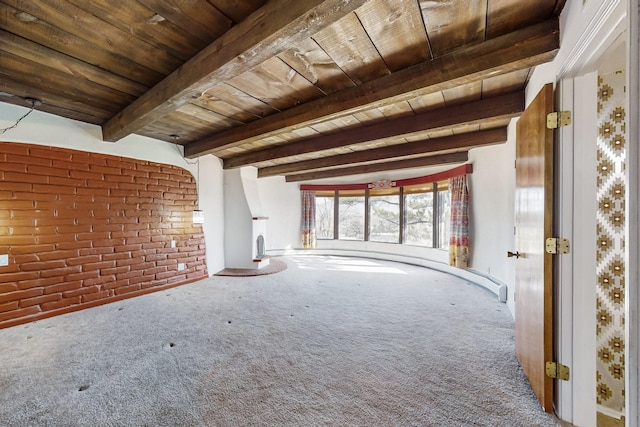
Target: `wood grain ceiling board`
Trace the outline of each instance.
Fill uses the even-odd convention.
[[[247,121],[251,121],[255,119],[264,117],[276,113],[276,109],[258,99],[243,92],[226,83],[221,83],[206,90],[202,95],[201,103],[206,103],[208,97],[220,100],[234,107],[234,110],[242,110],[246,112]]]
[[[217,156],[223,159],[232,156],[240,150],[244,153],[265,149],[277,146],[284,145],[289,142],[279,136],[272,136],[267,138],[246,143],[233,147],[236,151],[229,149],[222,150]]]
[[[101,117],[108,116],[111,111],[117,110],[120,106],[125,105],[136,97],[120,92],[114,92],[105,87],[86,80],[78,80],[73,87],[68,84],[68,75],[64,73],[0,50],[0,62],[2,66],[2,72],[5,73],[9,70],[13,70],[14,81],[24,86],[63,97],[69,101],[63,107],[73,109],[74,105],[84,109],[83,105],[88,105],[95,115]]]
[[[485,28],[487,12],[487,0],[420,0],[419,2],[424,22],[431,46],[433,57],[438,57],[467,44],[479,42],[485,40]]]
[[[401,101],[382,106],[378,108],[386,119],[392,119],[405,116],[412,115],[416,115],[413,109],[408,101]]]
[[[91,0],[0,0],[0,60],[1,64],[0,101],[28,107],[24,97],[36,97],[45,103],[37,109],[102,126],[105,140],[115,140],[131,132],[172,142],[171,134],[177,134],[189,158],[211,152],[230,164],[244,157],[261,169],[341,155],[359,155],[420,141],[467,134],[508,124],[510,116],[460,122],[458,117],[447,125],[394,136],[370,134],[368,128],[456,106],[462,106],[525,88],[533,66],[554,58],[559,43],[557,16],[565,0]],[[354,135],[353,140],[331,145],[307,147],[326,137],[339,141],[342,135]],[[286,149],[286,156],[266,154]]]
[[[347,165],[380,163],[390,160],[407,159],[467,150],[474,147],[504,143],[507,139],[507,127],[503,126],[492,130],[470,134],[457,135],[439,139],[419,140],[412,143],[407,143],[368,150],[364,152],[355,152],[347,154],[302,161],[292,161],[288,163],[261,168],[259,172],[259,177],[287,174],[315,170],[325,170]]]
[[[206,0],[212,5],[236,23],[240,22],[264,5],[268,0],[241,0],[243,1],[235,0]]]
[[[310,126],[310,128],[321,134],[327,134],[349,128],[358,127],[362,126],[362,123],[358,119],[353,116],[346,116]]]
[[[514,117],[520,114],[524,108],[524,92],[517,92],[497,97],[487,99],[473,103],[440,109],[419,115],[402,117],[394,120],[358,128],[344,129],[340,132],[321,136],[311,139],[299,141],[237,156],[224,161],[224,168],[230,168],[242,166],[279,157],[287,157],[306,153],[329,150],[361,143],[368,143],[387,138],[404,137],[418,133],[444,131],[461,124],[478,123],[485,120]]]
[[[137,97],[144,93],[149,87],[109,72],[103,69],[59,52],[6,31],[0,30],[0,50],[36,63],[40,67],[45,66],[67,75],[67,79],[80,79],[107,87],[117,91]],[[3,68],[7,67],[3,63]]]
[[[351,147],[339,147],[330,149],[297,155],[293,155],[282,158],[272,159],[259,162],[251,165],[253,166],[258,167],[275,166],[273,165],[287,164],[292,162],[305,161],[348,154],[354,153]]]
[[[360,111],[353,113],[353,116],[361,122],[364,123],[369,123],[369,124],[377,122],[386,120],[385,115],[377,108],[371,108],[371,109]]]
[[[476,124],[480,127],[476,129],[474,125],[473,129],[469,124],[461,124],[456,126],[452,126],[451,129],[454,134],[464,133],[465,131],[470,132],[477,130],[483,130],[491,129],[506,126],[508,125],[512,118],[506,117],[495,117],[480,121]]]
[[[93,46],[105,52],[116,51],[118,55],[125,57],[138,64],[164,75],[168,74],[181,65],[183,61],[156,47],[144,40],[133,37],[130,32],[124,31],[110,24],[70,3],[51,0],[36,1],[4,0],[5,3],[26,13],[65,31],[78,38],[85,40],[91,40]]]
[[[420,95],[408,101],[412,108],[416,113],[420,113],[437,109],[445,106],[444,96],[442,92],[438,92]]]
[[[287,141],[292,141],[300,139],[307,138],[319,135],[319,132],[310,127],[306,127],[304,128],[296,129],[284,132],[278,134],[280,138],[281,138]]]
[[[287,109],[310,100],[318,98],[324,95],[320,90],[290,67],[277,56],[269,59],[252,70],[242,74],[228,81],[228,84],[245,93],[269,105],[279,111]]]
[[[62,95],[53,94],[47,90],[31,87],[28,82],[14,79],[10,77],[3,76],[0,80],[0,101],[5,102],[23,107],[30,107],[29,103],[24,100],[30,96],[40,100],[44,103],[36,109],[38,110],[84,122],[99,125],[103,124],[108,118],[105,112],[90,106],[83,106],[83,108],[76,108],[70,109],[62,106],[69,105],[80,104]]]
[[[183,61],[187,60],[214,39],[198,39],[153,10],[144,6],[139,1],[125,0],[90,1],[82,0],[66,0],[79,8],[97,17],[122,31],[126,32]]]
[[[117,51],[104,50],[92,41],[68,32],[66,28],[61,29],[47,21],[47,16],[42,12],[39,17],[29,12],[37,13],[33,7],[23,7],[31,5],[36,2],[24,2],[19,5],[28,11],[17,9],[5,3],[0,3],[0,13],[2,29],[53,50],[88,63],[107,71],[150,87],[163,78],[164,74],[153,70],[145,65],[140,65]]]
[[[271,0],[260,9],[232,28],[201,51],[178,70],[172,73],[134,102],[119,112],[103,126],[103,140],[115,141],[164,116],[195,98],[208,89],[232,78],[263,63],[268,59],[286,50],[289,46],[294,45],[338,21],[362,5],[367,0],[302,0],[293,2],[286,0]]]
[[[524,89],[531,73],[531,68],[526,68],[499,76],[495,76],[487,78],[482,81],[482,96],[484,97],[497,95],[515,90]]]
[[[408,115],[414,115],[415,113],[408,102],[403,101],[367,111],[368,116],[364,116],[364,113],[358,113],[355,117],[360,117],[359,123],[342,118],[312,126],[311,128],[321,133],[328,133],[333,132],[353,126],[371,124],[377,120],[382,120],[391,119]],[[418,99],[415,103],[421,106],[420,112],[430,111],[443,106],[446,94],[446,105],[456,105],[481,99],[481,94],[482,82],[479,81],[471,84],[464,85],[454,89],[425,96]],[[509,82],[516,80],[520,80],[522,73],[509,73],[501,80],[502,76],[496,76],[492,80]],[[434,136],[441,136],[453,134],[453,131],[445,130],[439,130],[431,134]],[[506,87],[511,87],[513,86],[510,82]],[[215,154],[225,156],[221,152]],[[507,93],[504,89],[500,94]],[[517,88],[523,88],[519,84]],[[424,137],[419,135],[418,139]],[[378,114],[371,114],[375,111]],[[411,138],[416,139],[413,135]]]
[[[180,132],[180,129],[175,129],[175,126],[166,125],[158,123],[154,123],[155,126],[152,128],[148,126],[141,129],[137,134],[151,138],[163,140],[167,142],[176,142],[169,139],[167,135],[171,135],[171,132]],[[184,145],[178,141],[175,145]],[[185,132],[189,132],[189,130],[184,130]]]
[[[382,171],[415,168],[438,165],[455,164],[462,164],[468,160],[468,151],[431,156],[426,156],[417,158],[380,163],[369,164],[346,167],[320,171],[315,171],[297,174],[285,175],[286,182],[294,182],[307,181],[328,178],[378,172]]]
[[[192,116],[210,123],[217,126],[222,130],[237,126],[244,124],[237,120],[227,117],[216,112],[191,103],[185,105],[175,111]]]
[[[373,0],[359,8],[355,13],[389,70],[396,71],[431,58],[429,43],[420,11],[418,2],[410,0],[391,1],[383,0]]]
[[[248,140],[236,146],[248,151],[257,147],[266,148],[272,145],[281,145],[286,143],[295,141],[324,134],[328,134],[350,128],[362,126],[361,122],[353,116],[347,116],[316,124],[312,126],[281,133],[275,133],[270,136],[262,138]],[[225,159],[229,153],[223,149],[216,151],[215,155]]]
[[[214,123],[180,111],[176,111],[172,113],[144,128],[147,131],[151,131],[155,134],[157,138],[169,142],[174,142],[171,135],[178,135],[181,144],[186,144],[191,141],[196,140],[204,134],[208,132],[218,132],[227,128],[218,123]]]
[[[247,151],[247,150],[241,147],[232,147],[224,150],[224,152],[220,155],[216,157],[218,157],[222,159],[226,157],[230,157],[231,156],[240,154],[248,152]]]
[[[160,127],[166,134],[162,139],[168,141],[173,141],[172,135],[179,135],[181,144],[187,144],[191,141],[198,138],[198,136],[208,132],[215,132],[225,129],[221,126],[178,111],[176,111],[155,122],[147,128],[158,130]]]
[[[350,78],[354,83],[359,84],[390,73],[389,70],[355,13],[351,13],[333,25],[324,29],[312,37],[315,41],[327,54]]]
[[[482,99],[482,81],[477,81],[470,83],[453,88],[442,91],[446,106],[451,106],[464,104],[468,102],[478,101],[478,100]]]
[[[95,89],[96,93],[90,98],[79,90],[75,90],[67,85],[68,77],[63,73],[56,70],[41,66],[36,63],[6,52],[0,51],[0,59],[3,74],[10,70],[20,72],[13,72],[12,82],[21,87],[50,94],[59,100],[64,99],[63,107],[73,109],[91,101],[91,114],[100,117],[108,116],[110,112],[120,104],[126,104],[126,99],[133,96],[120,93],[117,101],[111,98],[107,88],[85,81],[79,84],[83,89]],[[43,72],[47,73],[46,79],[41,78]]]
[[[281,53],[278,57],[319,89],[326,95],[356,84],[349,77],[311,37],[298,45]]]
[[[511,0],[488,0],[486,37],[491,38],[506,34],[516,29],[542,21],[556,15],[563,6],[566,0],[537,0],[533,1]]]
[[[308,102],[218,135],[214,135],[189,145],[185,153],[189,157],[205,154],[214,149],[279,132],[283,126],[292,127],[300,127],[342,116],[385,105],[391,102],[398,102],[481,80],[486,76],[506,73],[547,61],[554,57],[559,45],[558,31],[558,21],[554,19],[489,41],[463,48],[449,54],[376,79]]]
[[[156,14],[180,28],[182,28],[184,32],[196,37],[203,43],[202,48],[226,32],[234,23],[232,20],[207,1],[197,0],[165,1],[166,0],[137,0],[137,1],[156,13]]]
[[[206,92],[201,96],[190,103],[184,105],[191,105],[200,107],[211,111],[240,123],[246,123],[257,119],[257,116],[249,112],[212,95],[210,92]]]

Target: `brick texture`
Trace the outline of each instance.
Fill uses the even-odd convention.
[[[119,157],[37,145],[0,142],[0,253],[9,253],[9,265],[0,269],[0,328],[139,295],[207,277],[204,238],[201,226],[192,224],[192,211],[197,208],[197,194],[195,180],[188,171],[175,166]],[[178,263],[185,264],[185,270],[177,271]]]

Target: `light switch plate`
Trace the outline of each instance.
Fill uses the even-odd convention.
[[[0,255],[0,267],[9,265],[9,258],[8,254],[4,254]]]
[[[179,263],[176,270],[181,271],[185,269],[185,264],[183,263]]]

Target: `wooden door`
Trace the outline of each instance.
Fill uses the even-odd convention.
[[[548,412],[553,412],[553,380],[545,375],[545,362],[552,360],[553,353],[552,274],[552,255],[545,253],[545,239],[551,236],[552,231],[553,193],[553,131],[546,128],[546,116],[553,110],[553,87],[548,83],[539,93],[517,122],[516,158],[516,209],[515,216],[516,228],[515,232],[516,250],[520,256],[516,260],[516,292],[515,296],[516,340],[516,355],[531,385],[543,408]]]

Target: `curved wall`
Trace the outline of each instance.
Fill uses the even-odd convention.
[[[267,252],[271,255],[296,254],[321,254],[368,257],[409,263],[439,270],[458,276],[487,288],[508,304],[511,311],[513,299],[509,290],[513,282],[509,274],[510,265],[504,253],[509,250],[513,240],[513,207],[510,175],[499,177],[504,165],[499,163],[491,165],[491,160],[500,154],[508,159],[512,150],[511,146],[499,145],[475,156],[474,167],[474,172],[470,177],[471,192],[476,187],[479,194],[472,194],[472,222],[477,224],[472,230],[472,250],[480,252],[472,260],[471,268],[465,270],[448,266],[448,254],[445,250],[398,244],[340,240],[318,240],[316,250],[301,249],[300,230],[301,207],[299,185],[287,182],[281,177],[263,178],[258,181],[264,213],[269,217],[267,224],[268,241]],[[433,170],[405,171],[406,177],[425,175],[434,171]],[[367,182],[365,177],[355,177],[354,182]],[[493,271],[502,273],[502,276],[489,273]],[[497,240],[495,230],[501,230]],[[477,226],[486,223],[486,228]],[[475,171],[480,164],[480,172]]]
[[[273,250],[269,251],[269,255],[329,255],[378,259],[405,263],[424,267],[450,274],[461,278],[483,287],[495,294],[500,302],[507,303],[507,293],[508,289],[507,285],[492,277],[480,273],[471,269],[462,269],[450,266],[446,263],[426,258],[399,253],[397,245],[379,244],[388,246],[376,248],[382,250],[373,250],[373,246],[365,244],[369,242],[358,242],[363,247],[355,249],[322,247],[313,249],[301,249]]]

